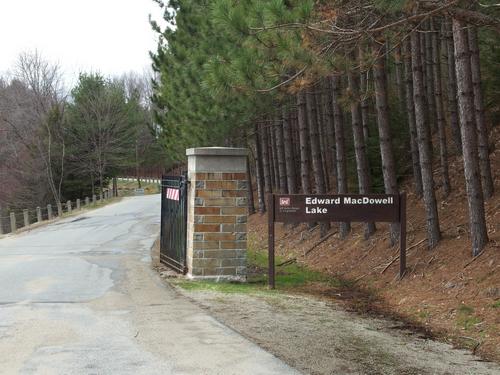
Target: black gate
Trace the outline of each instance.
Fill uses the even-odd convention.
[[[182,176],[163,176],[161,187],[162,194],[161,201],[161,226],[160,249],[160,261],[176,271],[183,273],[187,272],[186,264],[187,214],[187,179],[185,175]]]

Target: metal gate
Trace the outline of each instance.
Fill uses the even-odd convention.
[[[161,226],[160,249],[160,261],[176,271],[183,273],[187,272],[186,262],[187,216],[187,177],[184,175],[180,176],[163,176],[161,187]]]

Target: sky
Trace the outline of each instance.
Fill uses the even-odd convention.
[[[130,71],[141,73],[151,65],[148,51],[156,50],[157,38],[148,21],[150,15],[157,21],[161,20],[162,10],[153,0],[0,0],[0,75],[11,70],[21,52],[37,50],[44,59],[59,65],[63,72],[66,85],[71,86],[76,83],[79,72],[84,71],[99,72],[106,76],[117,76]]]

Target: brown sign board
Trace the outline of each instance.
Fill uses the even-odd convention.
[[[399,195],[371,195],[275,195],[274,221],[286,223],[301,222],[316,222],[325,221],[336,222],[349,221],[400,222],[399,201]]]
[[[286,223],[313,222],[391,222],[400,224],[400,278],[404,276],[406,265],[406,194],[372,194],[362,195],[346,194],[340,195],[270,194],[268,203],[269,211],[268,215],[269,233],[269,284],[270,288],[275,288],[274,249],[274,226],[275,222]]]

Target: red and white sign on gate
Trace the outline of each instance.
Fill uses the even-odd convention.
[[[172,200],[179,201],[179,194],[180,190],[179,189],[171,188],[167,188],[166,191],[166,198]]]

